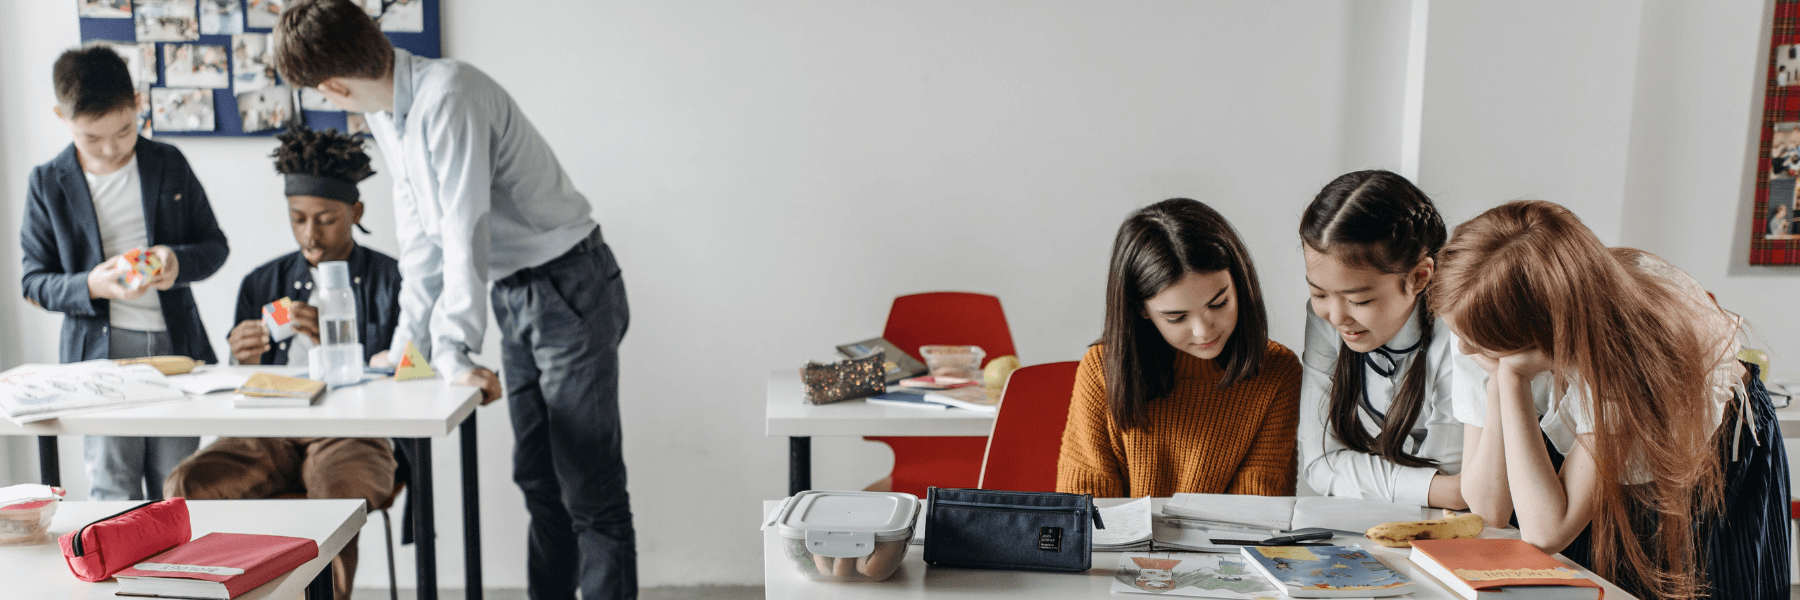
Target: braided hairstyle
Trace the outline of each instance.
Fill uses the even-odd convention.
[[[371,159],[362,149],[363,140],[339,132],[335,129],[319,131],[295,125],[277,136],[281,143],[271,156],[275,159],[275,169],[282,174],[302,174],[329,177],[356,183],[374,175],[375,171],[370,167]]]
[[[1430,199],[1406,178],[1385,170],[1365,170],[1343,175],[1324,186],[1303,214],[1300,230],[1301,241],[1315,251],[1336,257],[1349,266],[1393,274],[1406,274],[1424,259],[1434,257],[1447,241],[1446,227]],[[1422,409],[1426,384],[1426,360],[1414,360],[1404,377],[1377,437],[1371,438],[1356,414],[1362,390],[1363,366],[1359,356],[1341,341],[1327,409],[1328,428],[1348,449],[1380,456],[1391,462],[1408,467],[1435,466],[1436,461],[1407,453],[1404,446]],[[1429,348],[1433,337],[1435,316],[1422,290],[1415,298],[1421,306],[1421,348]]]

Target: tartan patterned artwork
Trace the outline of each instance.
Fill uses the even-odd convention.
[[[1758,157],[1749,258],[1751,265],[1800,265],[1800,218],[1796,183],[1800,178],[1800,0],[1776,0]]]

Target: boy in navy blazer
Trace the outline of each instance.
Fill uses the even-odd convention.
[[[61,362],[174,354],[217,363],[188,285],[212,275],[227,259],[228,247],[201,186],[181,152],[174,147],[138,137],[136,123],[138,97],[123,59],[105,46],[92,46],[65,52],[55,63],[56,114],[69,126],[74,142],[56,157],[31,171],[22,231],[24,296],[35,305],[64,314],[60,350]],[[93,500],[161,499],[164,477],[197,448],[198,438],[161,438],[88,436],[83,445]],[[124,285],[120,279],[128,269],[121,255],[139,247],[162,262],[162,272],[138,287]]]

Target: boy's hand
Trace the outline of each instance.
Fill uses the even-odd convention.
[[[101,262],[87,276],[88,298],[123,300],[134,300],[148,292],[148,287],[129,288],[119,281],[129,269],[120,254]]]
[[[179,272],[179,266],[176,254],[169,246],[157,245],[146,250],[147,254],[156,257],[161,263],[161,272],[147,282],[147,287],[152,287],[156,289],[166,291],[175,285]]]
[[[246,320],[239,323],[229,334],[228,341],[233,355],[239,364],[250,365],[260,364],[261,355],[268,351],[270,347],[270,336],[260,320]]]
[[[481,388],[483,397],[481,404],[486,405],[503,396],[499,376],[490,370],[482,367],[476,367],[457,376],[453,382],[455,384]]]
[[[389,350],[383,350],[370,358],[368,366],[376,368],[391,368],[395,366],[393,362],[389,359]]]
[[[315,345],[322,343],[320,333],[317,308],[302,302],[293,302],[288,310],[291,318],[290,324],[295,333],[304,334],[313,340]]]

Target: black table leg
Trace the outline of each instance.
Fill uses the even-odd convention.
[[[802,436],[790,436],[790,461],[789,466],[790,472],[789,495],[794,495],[812,488],[810,470],[811,465],[810,456],[811,452],[810,437]]]
[[[38,436],[38,451],[40,467],[40,482],[45,485],[60,487],[60,474],[58,440],[58,436]]]
[[[328,563],[308,585],[304,591],[304,595],[307,600],[334,600],[334,577],[332,565]]]
[[[466,590],[464,597],[469,600],[480,600],[483,596],[482,587],[481,536],[479,505],[479,485],[478,480],[476,415],[472,415],[459,426],[461,433],[461,451],[463,506],[463,524],[465,551]]]
[[[436,563],[434,499],[432,484],[431,440],[427,438],[414,438],[412,442],[414,449],[414,457],[412,491],[414,495],[414,536],[418,590],[416,598],[420,600],[438,600],[438,589],[436,575]]]

